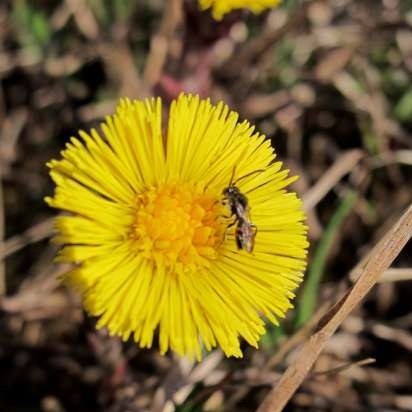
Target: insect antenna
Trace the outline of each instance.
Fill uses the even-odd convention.
[[[232,183],[235,185],[240,181],[248,177],[257,173],[264,172],[264,169],[258,169],[256,170],[255,170],[239,178],[235,181]],[[233,179],[233,174],[232,177]]]
[[[250,193],[263,186],[271,182],[271,180],[267,180],[267,181],[255,187],[254,187],[246,192],[243,193],[247,194]]]
[[[231,177],[230,179],[229,186],[232,186],[234,177],[235,176],[236,166],[237,165],[235,165],[232,171]],[[204,190],[205,193],[208,188],[210,184],[213,180],[213,179],[209,181],[206,185],[203,190]]]
[[[233,168],[232,173],[229,184],[229,186],[231,186],[237,182],[235,182],[233,181],[235,174],[236,168],[236,164]]]

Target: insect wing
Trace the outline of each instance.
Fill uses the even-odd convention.
[[[257,231],[255,226],[250,224],[245,221],[240,221],[236,229],[236,242],[238,249],[245,249],[249,254],[254,250],[255,239]]]
[[[244,228],[245,232],[245,247],[248,253],[250,253],[253,251],[255,243],[255,239],[257,231],[255,226],[250,224],[247,225],[246,224]]]

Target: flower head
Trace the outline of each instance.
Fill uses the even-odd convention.
[[[255,347],[266,328],[260,314],[276,324],[291,305],[292,291],[300,282],[305,265],[306,229],[300,201],[295,194],[286,192],[285,187],[295,179],[276,162],[269,142],[246,122],[238,123],[238,115],[221,103],[216,106],[195,96],[181,95],[171,106],[166,134],[162,132],[161,99],[141,101],[121,100],[115,114],[106,118],[99,133],[93,128],[90,133],[80,132],[81,139],[73,138],[62,153],[62,159],[49,162],[51,176],[56,184],[54,197],[46,198],[48,205],[71,213],[56,218],[57,235],[55,240],[64,245],[57,260],[78,265],[64,276],[64,281],[82,293],[85,309],[92,315],[99,317],[97,327],[107,327],[111,335],[119,335],[125,340],[131,336],[142,347],[151,347],[157,330],[161,353],[170,349],[182,355],[201,357],[202,346],[209,350],[219,345],[227,356],[242,356],[239,340],[240,336]],[[248,200],[245,215],[246,229],[257,228],[254,250],[238,249],[239,223],[231,213],[223,193],[230,183],[234,184]],[[251,230],[242,234],[251,237]]]
[[[264,9],[277,6],[281,0],[199,0],[200,7],[204,10],[207,9],[212,8],[212,14],[215,20],[221,20],[225,14],[229,12],[234,9],[247,8],[251,10],[255,13],[261,13]]]

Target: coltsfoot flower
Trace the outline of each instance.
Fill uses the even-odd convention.
[[[62,159],[48,162],[51,176],[56,184],[54,196],[46,198],[47,204],[70,213],[56,218],[57,242],[64,245],[57,261],[76,264],[75,269],[64,275],[63,280],[82,294],[85,310],[99,318],[97,328],[106,327],[111,335],[120,335],[125,341],[131,337],[142,347],[151,347],[157,335],[161,354],[171,350],[200,359],[203,346],[207,351],[219,345],[227,356],[241,357],[240,337],[256,348],[265,328],[261,314],[276,325],[292,305],[293,291],[300,282],[305,265],[307,241],[301,202],[294,193],[287,192],[284,188],[294,180],[275,158],[270,143],[246,121],[238,122],[238,115],[221,102],[216,106],[196,96],[182,95],[171,106],[166,133],[162,128],[162,115],[160,98],[141,101],[121,100],[114,115],[107,117],[99,132],[93,129],[88,133],[80,132],[81,139],[72,137],[62,154]],[[232,176],[239,190],[247,197],[252,221],[258,230],[253,251],[238,249],[236,242],[236,228],[222,192],[230,183]]]
[[[200,7],[204,10],[207,9],[212,8],[212,14],[213,18],[217,20],[221,20],[225,14],[233,10],[234,9],[247,8],[251,10],[255,13],[261,13],[264,9],[277,6],[281,0],[199,0]]]

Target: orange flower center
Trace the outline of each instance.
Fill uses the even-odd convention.
[[[136,219],[132,236],[135,240],[136,249],[147,258],[152,259],[159,265],[164,265],[168,270],[173,269],[176,273],[181,273],[210,265],[210,261],[216,259],[220,245],[222,244],[226,227],[225,220],[222,216],[227,210],[221,203],[218,197],[206,194],[199,188],[182,184],[169,184],[151,187],[137,198],[137,206]]]

